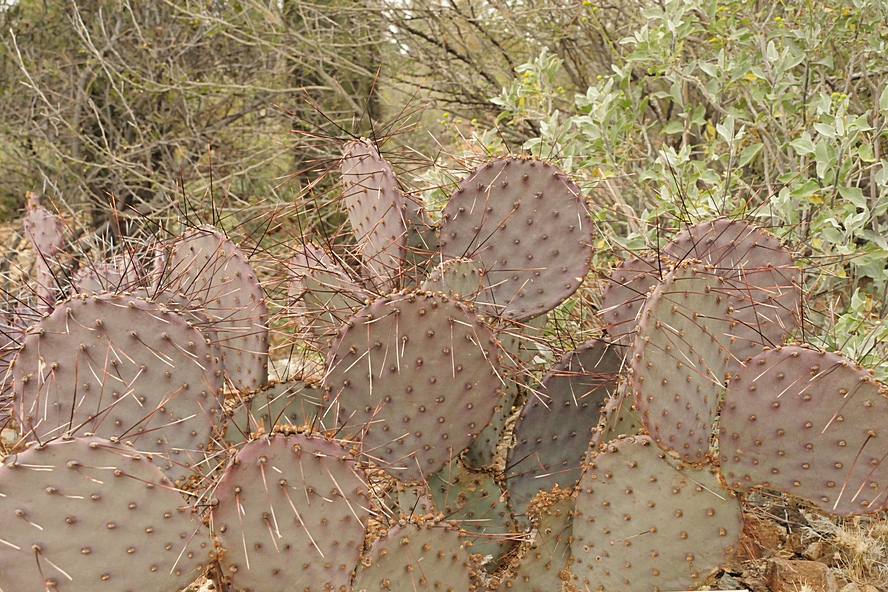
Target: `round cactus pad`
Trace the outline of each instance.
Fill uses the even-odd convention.
[[[594,456],[580,483],[573,529],[571,548],[576,559],[571,572],[579,578],[578,587],[585,590],[686,590],[702,583],[707,576],[726,562],[739,540],[742,529],[741,507],[731,493],[721,488],[716,477],[708,469],[680,468],[645,435],[609,443],[607,450]]]
[[[753,358],[732,378],[725,396],[719,431],[720,460],[723,474],[729,486],[739,491],[747,491],[757,486],[780,490],[808,499],[832,515],[873,513],[888,508],[888,424],[888,401],[884,387],[867,372],[838,354],[821,352],[793,345],[766,351]]]
[[[389,292],[399,287],[399,277],[404,261],[407,238],[407,226],[404,200],[390,166],[380,155],[376,148],[364,139],[346,144],[341,166],[344,189],[343,194],[348,214],[363,261],[373,276],[371,281],[380,291]]]
[[[102,590],[125,592],[166,592],[182,589],[201,575],[205,566],[215,559],[215,553],[201,522],[161,470],[146,455],[128,447],[95,437],[56,440],[44,445],[35,445],[20,453],[7,457],[0,470],[0,586],[5,592],[26,591],[91,592]]]
[[[576,291],[588,271],[593,248],[594,228],[580,189],[558,168],[546,162],[531,159],[505,158],[483,165],[461,182],[444,209],[439,243],[444,259],[469,258],[480,262],[483,272],[484,289],[477,302],[486,304],[491,313],[516,320],[524,320],[552,310]]]
[[[582,462],[600,420],[602,408],[615,391],[622,364],[622,355],[601,340],[592,340],[564,356],[543,379],[538,391],[531,396],[524,407],[514,429],[516,444],[510,449],[507,461],[506,476],[513,508],[519,514],[523,514],[528,503],[542,490],[550,490],[555,484],[565,487],[573,486],[580,477]]]
[[[460,303],[424,293],[385,297],[367,306],[349,320],[328,356],[325,380],[329,400],[325,419],[337,422],[344,436],[361,440],[363,454],[378,463],[397,479],[423,479],[439,470],[461,452],[489,422],[500,399],[502,383],[498,358],[498,348],[490,330]]]
[[[376,540],[363,560],[353,588],[365,592],[466,592],[474,589],[470,583],[469,557],[456,529],[441,525],[436,526],[428,523],[421,527],[409,523],[390,530],[386,537]]]
[[[369,515],[366,485],[354,469],[354,461],[338,443],[318,437],[276,435],[269,439],[263,438],[246,444],[238,453],[234,466],[228,469],[219,480],[213,495],[219,501],[212,513],[212,526],[219,543],[225,550],[221,563],[223,571],[235,586],[244,591],[273,592],[347,590],[364,541]]]
[[[732,338],[731,351],[735,359],[741,362],[759,353],[763,346],[780,345],[795,328],[800,297],[801,271],[795,266],[792,254],[776,237],[766,231],[742,221],[722,218],[701,223],[678,234],[663,250],[664,254],[676,260],[694,258],[713,268],[715,273],[725,280],[722,291],[728,296],[732,309],[730,318],[736,322],[729,331]],[[732,361],[731,368],[736,368],[736,362]]]
[[[170,475],[177,479],[189,475],[189,468],[203,459],[203,452],[213,433],[215,420],[221,407],[220,390],[221,379],[209,346],[203,336],[180,316],[159,305],[132,296],[103,294],[75,297],[61,304],[27,334],[13,368],[15,413],[27,439],[42,441],[67,434],[80,435],[91,433],[104,437],[131,441],[141,450],[158,453],[164,457]]]
[[[252,268],[240,248],[213,227],[200,227],[189,230],[174,240],[161,279],[164,289],[182,294],[190,300],[191,307],[200,310],[211,321],[223,353],[222,368],[231,387],[239,391],[255,390],[267,382],[267,360],[268,348],[267,309],[264,293]]]
[[[664,275],[671,270],[672,265],[668,260],[659,258],[653,255],[632,255],[612,271],[602,294],[600,313],[608,334],[615,342],[625,346],[632,344],[639,313],[643,307],[649,291],[659,283]]]
[[[679,266],[651,293],[642,312],[631,358],[630,385],[638,411],[649,433],[663,450],[673,450],[686,462],[702,462],[706,460],[729,355],[723,343],[728,340],[729,324],[726,320],[729,310],[728,300],[721,290],[722,280],[698,263],[686,263]]]

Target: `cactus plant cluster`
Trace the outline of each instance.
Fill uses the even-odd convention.
[[[277,264],[287,296],[272,320],[293,329],[300,347],[324,355],[323,373],[268,382],[269,298],[244,249],[216,229],[198,226],[156,246],[143,258],[91,263],[67,286],[54,277],[51,290],[36,290],[45,313],[37,323],[23,323],[9,310],[8,366],[0,408],[19,437],[0,469],[0,591],[180,590],[203,577],[242,591],[674,590],[697,586],[731,557],[742,531],[742,499],[759,487],[801,496],[831,515],[871,513],[887,507],[885,388],[851,360],[796,343],[801,278],[790,251],[773,236],[744,221],[720,219],[687,228],[657,253],[636,253],[605,277],[598,313],[600,335],[568,351],[550,368],[539,367],[554,340],[549,319],[589,276],[595,235],[588,204],[576,184],[553,164],[529,158],[503,158],[481,165],[456,186],[438,221],[407,193],[373,143],[363,139],[344,146],[342,202],[354,234],[350,245],[332,250],[300,235]],[[52,262],[60,249],[61,222],[34,202],[25,226],[43,262]],[[54,267],[38,265],[35,281],[44,282]]]

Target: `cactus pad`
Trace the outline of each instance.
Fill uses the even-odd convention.
[[[221,561],[223,571],[235,586],[245,591],[273,592],[347,590],[364,541],[369,515],[366,484],[354,469],[354,461],[338,443],[318,437],[276,435],[270,439],[262,438],[246,444],[238,453],[234,466],[228,469],[219,480],[213,494],[218,503],[212,512],[212,526],[220,545],[226,550]]]
[[[303,243],[296,246],[289,265],[289,293],[292,300],[299,308],[296,319],[316,337],[323,346],[328,339],[335,337],[344,321],[352,315],[354,308],[363,306],[367,297],[361,288],[356,285],[339,265],[335,264],[324,250],[310,243]]]
[[[729,355],[723,344],[730,330],[726,319],[729,312],[728,298],[721,292],[722,280],[698,263],[684,263],[671,272],[651,294],[642,312],[634,347],[631,353],[631,388],[636,405],[648,432],[664,450],[674,450],[686,462],[702,462],[706,460]]]
[[[158,305],[131,296],[103,294],[76,297],[62,303],[26,335],[13,367],[16,415],[27,439],[42,441],[70,433],[77,435],[92,433],[105,437],[133,441],[140,450],[159,453],[168,461],[167,467],[176,479],[188,474],[188,467],[202,460],[203,452],[214,431],[214,422],[221,405],[219,395],[221,380],[209,346],[199,332],[188,325],[182,317]]]
[[[515,320],[529,319],[553,309],[576,291],[588,271],[593,248],[594,228],[580,190],[562,171],[548,163],[532,159],[506,158],[483,165],[461,182],[444,209],[439,242],[444,259],[470,258],[479,262],[483,270],[484,289],[478,302],[486,304],[491,313]]]
[[[240,249],[220,232],[210,227],[199,227],[187,231],[173,242],[160,283],[164,289],[185,295],[191,302],[191,307],[199,310],[209,318],[217,334],[223,353],[222,368],[231,387],[238,391],[256,390],[267,382],[268,329],[265,297],[256,275]]]
[[[456,460],[429,478],[429,488],[436,511],[443,513],[445,521],[456,520],[466,532],[469,553],[492,557],[490,567],[495,567],[502,556],[511,547],[512,537],[508,536],[512,529],[513,522],[502,491],[489,474],[469,470]]]
[[[362,309],[347,323],[328,356],[325,386],[330,391],[325,420],[337,422],[343,435],[362,440],[363,454],[379,463],[397,479],[421,479],[436,472],[461,452],[488,423],[500,398],[501,381],[497,347],[490,330],[461,304],[428,294],[419,293],[382,298]]]
[[[27,192],[26,215],[23,221],[24,232],[25,236],[34,248],[36,256],[35,266],[36,270],[37,295],[42,302],[39,308],[51,308],[55,301],[57,284],[52,267],[52,263],[64,246],[63,223],[57,216],[42,206],[36,194]]]
[[[0,588],[9,591],[93,592],[106,589],[124,592],[166,592],[183,588],[202,574],[204,566],[215,559],[214,549],[200,521],[160,469],[143,454],[131,448],[95,437],[57,440],[41,446],[35,445],[20,453],[7,457],[0,469],[0,518],[4,526],[0,534]]]
[[[120,256],[107,261],[92,262],[80,269],[72,279],[72,286],[77,293],[101,292],[107,291],[112,292],[133,291],[139,284],[138,263],[130,257]]]
[[[409,524],[391,529],[385,537],[375,541],[364,558],[353,588],[365,592],[467,592],[475,589],[470,582],[470,568],[469,557],[456,529],[442,525],[427,523],[423,526]]]
[[[470,259],[452,259],[444,261],[432,271],[428,279],[423,283],[422,288],[424,290],[442,293],[445,297],[466,300],[474,300],[482,289],[481,271],[476,262]]]
[[[729,486],[739,491],[747,491],[756,486],[776,489],[809,499],[831,515],[871,513],[888,508],[888,463],[888,436],[884,419],[888,414],[888,398],[883,387],[869,373],[837,354],[820,352],[795,345],[764,352],[753,358],[732,379],[727,390],[719,427],[720,459],[723,473]]]
[[[527,401],[515,426],[516,445],[509,450],[506,474],[513,510],[522,515],[528,503],[542,490],[550,490],[555,484],[565,487],[573,486],[580,477],[581,466],[594,432],[598,426],[602,409],[615,391],[623,357],[601,340],[593,340],[564,356],[543,379],[538,392]]]
[[[322,391],[314,385],[297,380],[273,383],[259,391],[252,394],[232,412],[231,418],[226,422],[223,435],[226,441],[235,444],[241,443],[253,436],[272,433],[273,428],[285,426],[298,427],[314,424],[321,413],[322,405]]]
[[[404,261],[407,238],[407,228],[404,199],[390,166],[380,155],[376,148],[364,139],[346,144],[342,162],[343,192],[348,214],[364,263],[371,272],[371,282],[382,292],[389,292],[399,288],[399,278]]]
[[[722,290],[728,297],[732,308],[731,319],[737,322],[731,329],[732,344],[730,348],[734,358],[740,362],[758,354],[764,346],[780,345],[795,328],[800,296],[801,273],[794,263],[791,252],[780,244],[777,238],[764,230],[741,221],[722,218],[701,223],[675,236],[672,242],[664,247],[664,254],[676,260],[695,258],[714,268],[714,272],[725,280]],[[735,369],[738,363],[731,361],[730,367]]]
[[[512,574],[506,588],[512,592],[556,592],[562,589],[562,583],[566,576],[565,570],[569,563],[571,554],[570,543],[572,536],[572,525],[574,510],[576,503],[571,494],[573,489],[562,489],[556,486],[552,492],[542,491],[528,506],[528,515],[534,528],[534,538],[522,560]]]
[[[700,582],[725,562],[739,540],[742,528],[740,505],[730,492],[723,490],[708,469],[680,468],[645,435],[609,443],[606,450],[594,456],[580,483],[574,520],[572,550],[576,560],[571,570],[579,579],[578,588],[588,590],[684,590]]]
[[[609,336],[618,344],[628,346],[632,344],[639,313],[643,307],[649,291],[659,283],[664,275],[670,271],[672,263],[652,255],[631,256],[612,271],[603,291],[600,312]]]

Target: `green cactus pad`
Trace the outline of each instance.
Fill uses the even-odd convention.
[[[444,209],[439,242],[444,259],[469,258],[478,261],[483,269],[484,290],[479,299],[491,313],[515,320],[524,320],[552,310],[576,291],[587,273],[593,249],[594,228],[580,189],[558,168],[548,163],[532,159],[506,158],[483,165],[461,182]]]
[[[352,281],[342,267],[333,262],[330,256],[322,249],[310,243],[301,243],[294,247],[288,270],[289,276],[288,290],[291,299],[297,308],[294,313],[298,323],[306,328],[315,338],[316,345],[325,346],[328,340],[335,337],[344,321],[352,315],[355,308],[363,306],[367,298],[363,290]]]
[[[190,299],[190,307],[199,310],[211,320],[223,353],[222,368],[230,387],[241,392],[254,390],[267,383],[268,317],[264,293],[254,272],[240,248],[211,226],[190,229],[173,241],[161,279],[163,289],[181,294]]]
[[[649,292],[671,270],[672,264],[668,261],[652,255],[632,255],[611,272],[602,294],[601,306],[599,311],[608,334],[614,342],[629,347],[633,340],[639,314],[643,307]]]
[[[888,456],[888,398],[884,387],[866,371],[838,354],[821,352],[797,346],[787,346],[764,352],[753,358],[732,378],[726,394],[719,426],[720,461],[725,479],[730,487],[745,492],[757,486],[780,490],[808,499],[832,515],[873,513],[888,508],[888,465],[885,461]]]
[[[203,459],[203,452],[214,431],[214,424],[221,408],[221,377],[206,340],[180,316],[159,305],[130,296],[103,294],[75,297],[62,303],[26,335],[13,368],[16,417],[27,439],[42,441],[67,434],[80,435],[91,433],[104,437],[132,441],[140,450],[157,453],[165,459],[165,466],[176,480],[188,476],[190,467]]]
[[[676,260],[695,258],[714,268],[714,272],[725,280],[722,290],[729,298],[732,320],[736,321],[730,331],[732,342],[730,349],[733,355],[730,368],[736,368],[737,364],[761,352],[762,346],[779,346],[795,329],[800,299],[801,271],[795,266],[792,254],[774,235],[743,221],[722,218],[701,223],[678,234],[663,250],[664,254]]]
[[[706,460],[729,355],[723,342],[729,341],[730,325],[726,320],[729,312],[728,298],[722,291],[723,281],[700,264],[688,262],[677,266],[651,294],[642,312],[631,358],[630,384],[636,405],[648,432],[662,449],[675,451],[686,462],[702,462]]]
[[[598,426],[602,409],[615,390],[622,363],[622,355],[602,341],[592,340],[564,356],[543,379],[539,389],[525,404],[514,430],[516,443],[509,451],[506,474],[511,503],[516,514],[524,514],[527,504],[542,490],[550,490],[555,484],[565,487],[573,486],[580,477],[582,463],[594,432]]]
[[[182,589],[201,575],[205,567],[216,558],[214,549],[201,522],[166,476],[146,455],[131,448],[95,437],[70,439],[58,439],[44,445],[35,445],[20,453],[7,457],[0,470],[0,586],[5,592],[24,591],[92,592],[107,589],[123,592],[168,592]]]
[[[505,588],[511,592],[557,592],[563,589],[563,582],[568,579],[567,569],[571,556],[570,542],[572,537],[572,522],[576,503],[571,489],[562,489],[556,486],[552,492],[542,491],[528,506],[528,516],[533,526],[533,541],[507,581]]]
[[[367,306],[350,319],[330,351],[324,383],[329,391],[325,422],[336,422],[344,436],[361,440],[363,454],[398,479],[422,479],[436,472],[461,452],[488,423],[499,401],[502,385],[497,346],[490,330],[461,304],[426,293],[384,297]]]
[[[705,577],[725,563],[739,541],[743,525],[740,505],[731,493],[721,488],[716,477],[707,469],[681,468],[644,435],[610,443],[606,450],[595,455],[584,474],[579,487],[571,548],[576,559],[570,570],[579,578],[578,587],[585,590],[685,590],[701,583]]]
[[[442,293],[445,297],[473,301],[482,290],[481,269],[476,262],[470,259],[451,259],[443,261],[433,270],[428,278],[422,285],[423,290]]]
[[[323,392],[317,386],[297,380],[272,383],[245,399],[231,414],[223,429],[223,438],[231,444],[239,444],[252,437],[271,433],[274,428],[283,426],[300,427],[314,424],[322,411]]]
[[[495,568],[503,554],[510,549],[514,540],[512,519],[502,491],[490,475],[486,473],[470,471],[456,459],[430,478],[428,484],[436,512],[443,513],[445,521],[455,520],[466,533],[466,539],[469,553],[491,558],[489,565],[491,569]]]
[[[238,452],[235,463],[219,480],[213,494],[218,501],[211,514],[212,527],[219,544],[225,551],[221,559],[222,572],[242,591],[274,592],[347,590],[364,541],[369,517],[367,487],[354,468],[354,461],[337,442],[318,437],[276,435],[248,443]]]
[[[410,523],[391,529],[386,536],[375,541],[361,562],[361,566],[352,589],[363,592],[465,592],[475,590],[471,582],[469,557],[457,529],[443,525],[434,525],[430,523],[420,526]]]
[[[365,139],[346,143],[341,167],[344,187],[343,194],[348,214],[364,264],[369,268],[371,283],[382,293],[390,292],[399,288],[401,270],[404,263],[407,234],[404,199],[390,166],[380,155],[376,148]]]

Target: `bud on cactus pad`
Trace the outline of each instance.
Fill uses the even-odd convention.
[[[502,382],[499,368],[498,348],[490,330],[460,303],[423,293],[384,297],[362,309],[349,321],[331,348],[324,383],[329,392],[325,420],[337,421],[343,435],[361,440],[364,455],[382,465],[385,470],[398,479],[421,479],[436,472],[461,452],[488,423],[500,398]]]
[[[782,246],[777,238],[764,230],[741,221],[721,218],[714,221],[703,222],[677,235],[663,250],[664,254],[676,260],[694,258],[713,268],[715,273],[725,280],[721,291],[727,295],[732,309],[729,317],[737,323],[731,327],[732,342],[730,349],[735,359],[741,362],[759,353],[762,347],[779,345],[795,328],[800,296],[801,273],[794,263],[791,252]],[[730,367],[735,369],[736,363],[732,361]]]
[[[608,334],[615,342],[625,346],[630,346],[633,340],[639,313],[643,307],[649,291],[659,283],[664,275],[671,270],[672,263],[666,259],[650,255],[636,256],[632,255],[612,271],[602,294],[600,313]]]
[[[457,530],[447,526],[427,523],[421,527],[407,522],[403,527],[392,528],[385,537],[375,541],[362,562],[362,566],[358,572],[353,589],[368,592],[471,592],[477,588],[471,584],[469,558]]]
[[[161,453],[171,474],[176,480],[189,474],[188,468],[201,460],[221,407],[219,375],[209,346],[199,332],[188,325],[182,317],[158,305],[131,296],[103,294],[75,297],[61,304],[26,335],[13,368],[14,389],[16,394],[15,413],[27,439],[42,441],[67,434],[82,435],[87,433],[134,442],[140,450]]]
[[[191,308],[197,308],[211,319],[223,351],[222,369],[231,386],[238,391],[254,390],[267,383],[268,330],[265,297],[256,275],[239,247],[226,238],[222,233],[211,227],[200,227],[187,231],[173,242],[161,283],[163,288],[185,295],[191,302]]]
[[[701,462],[706,460],[729,354],[722,343],[729,339],[730,327],[726,319],[729,311],[728,298],[722,293],[722,280],[699,264],[687,262],[671,272],[651,294],[642,312],[634,347],[631,353],[631,388],[640,414],[648,432],[664,450],[674,450],[686,462]]]
[[[343,192],[348,214],[363,261],[372,273],[372,281],[381,292],[391,292],[399,287],[399,277],[404,260],[407,237],[407,227],[404,208],[404,200],[390,166],[380,155],[376,148],[364,139],[346,144],[342,162]]]
[[[270,439],[262,438],[247,444],[238,452],[234,466],[228,469],[219,480],[213,495],[219,501],[212,513],[212,525],[219,543],[225,550],[221,562],[223,571],[237,587],[245,591],[275,592],[347,590],[364,541],[369,515],[366,485],[354,468],[354,461],[338,443],[318,437],[276,435]]]
[[[168,592],[181,589],[198,577],[215,555],[205,529],[170,481],[146,455],[131,448],[95,437],[55,440],[7,457],[0,469],[0,520],[4,526],[0,534],[0,589],[11,591],[93,592],[106,589],[124,592]]]
[[[593,248],[594,228],[580,190],[561,170],[548,163],[532,159],[506,158],[483,165],[461,182],[444,209],[439,242],[444,258],[469,258],[479,262],[483,270],[484,290],[477,301],[487,305],[491,313],[516,320],[528,319],[553,309],[576,291],[588,271]]]
[[[645,435],[613,442],[603,451],[594,456],[580,483],[571,547],[576,560],[571,572],[579,578],[580,590],[684,590],[696,584],[724,563],[738,542],[742,528],[740,505],[730,492],[723,489],[708,468],[683,468],[673,461]]]
[[[564,356],[543,379],[539,389],[526,403],[514,429],[516,444],[509,451],[506,474],[513,510],[522,515],[528,503],[542,490],[549,490],[556,484],[565,487],[573,486],[580,477],[580,469],[594,431],[598,426],[602,408],[615,391],[622,362],[622,355],[602,341],[592,340]]]
[[[780,490],[808,499],[833,515],[872,513],[887,508],[888,473],[884,462],[888,454],[888,433],[883,432],[888,406],[885,387],[864,370],[838,354],[821,352],[796,345],[763,352],[746,363],[729,382],[719,426],[720,460],[723,474],[730,487],[745,492],[757,486]]]

